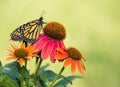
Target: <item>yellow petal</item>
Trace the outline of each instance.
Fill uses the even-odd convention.
[[[71,65],[71,72],[74,73],[75,73],[76,68],[76,64],[75,60],[70,61],[72,62]]]
[[[5,50],[8,52],[13,53],[15,51],[7,49]]]
[[[36,56],[38,51],[39,50],[36,50],[33,46],[29,46],[26,48],[26,52],[27,51],[29,56]]]
[[[31,59],[27,57],[25,59],[29,60]]]
[[[55,59],[61,60],[67,58],[68,56],[69,55],[65,55],[58,53],[60,54],[55,55]]]
[[[34,51],[34,48],[31,46],[27,46],[26,49],[27,52],[30,53]]]
[[[71,63],[72,59],[71,58],[67,58],[69,59],[66,59],[64,63],[64,67],[66,67]]]
[[[23,43],[20,48],[24,49],[25,48]]]
[[[61,48],[57,48],[58,51],[62,54],[68,55],[67,54],[67,52],[66,52],[62,49]]]
[[[22,58],[20,58],[19,61],[20,66],[22,67],[23,65],[24,59]]]
[[[12,50],[16,50],[16,47],[15,46],[11,44],[10,46],[14,49]]]
[[[5,59],[7,60],[5,61],[12,60],[14,59],[14,57],[9,57]]]
[[[83,64],[79,61],[76,61],[77,66],[80,73],[84,74],[85,68]]]
[[[29,56],[36,57],[38,55],[36,54],[28,54]]]

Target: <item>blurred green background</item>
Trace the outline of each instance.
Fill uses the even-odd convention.
[[[20,25],[35,19],[38,19],[41,15],[42,10],[45,10],[46,14],[44,14],[44,21],[48,22],[55,21],[59,22],[64,25],[66,29],[67,35],[66,39],[64,40],[67,47],[73,46],[79,49],[86,59],[87,61],[84,63],[86,67],[86,71],[84,75],[83,76],[84,78],[74,80],[72,85],[67,86],[70,87],[120,87],[120,74],[120,68],[119,70],[120,62],[120,46],[119,48],[120,42],[120,38],[119,40],[120,34],[120,0],[68,0],[0,0],[0,60],[5,63],[6,54],[4,50],[8,48],[10,43],[14,43],[10,40],[10,33]],[[57,72],[58,72],[58,68],[63,63],[57,63],[55,64],[51,64],[51,68]],[[70,70],[70,68],[67,68],[63,74],[67,76],[71,75]],[[78,71],[77,70],[76,75],[80,75]],[[44,64],[50,61],[49,60],[46,62],[44,62]],[[57,68],[56,65],[58,66]]]

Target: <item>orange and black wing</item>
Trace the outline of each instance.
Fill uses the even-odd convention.
[[[42,16],[39,20],[35,20],[22,25],[12,32],[11,35],[10,34],[12,40],[16,41],[23,40],[29,43],[32,43],[37,41],[38,39],[38,37],[43,26],[44,21],[43,23],[42,19],[43,20]]]

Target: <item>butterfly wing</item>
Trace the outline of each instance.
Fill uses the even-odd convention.
[[[10,35],[12,40],[16,41],[23,40],[22,29],[23,31],[23,26],[21,26],[19,27],[13,31]]]
[[[27,42],[32,43],[36,41],[37,41],[39,35],[42,28],[42,24],[45,23],[41,20],[43,20],[42,16],[39,20],[35,20],[22,25],[12,32],[11,35],[10,34],[12,40],[16,41],[23,40]]]
[[[39,22],[39,20],[34,20],[36,21],[31,21],[33,22],[29,23],[28,24],[24,30],[23,33],[23,38],[26,42],[30,42],[31,43],[36,42],[39,36],[40,32],[42,28],[42,24],[38,24]]]

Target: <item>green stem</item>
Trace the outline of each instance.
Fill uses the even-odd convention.
[[[34,80],[35,81],[37,77],[38,72],[43,60],[40,58],[39,62],[35,71]]]
[[[25,61],[25,68],[27,68],[27,60],[23,60]]]
[[[48,85],[48,87],[52,87],[53,85],[57,80],[60,76],[62,72],[63,72],[65,68],[63,66],[60,71],[56,77],[54,79],[50,85]]]
[[[22,71],[22,66],[20,69],[20,87],[23,87],[23,82]]]

